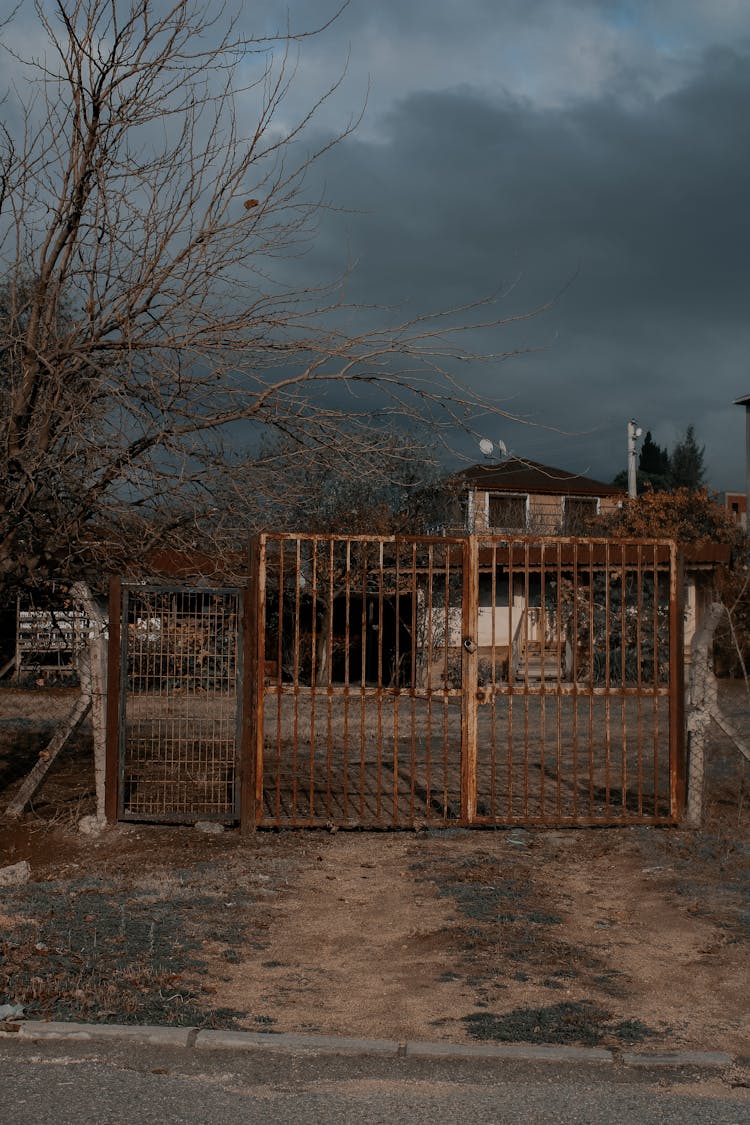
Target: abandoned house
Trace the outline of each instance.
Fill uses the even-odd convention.
[[[453,479],[465,498],[466,529],[474,533],[575,536],[585,532],[591,519],[614,509],[626,498],[626,491],[621,487],[532,461],[512,458],[497,464],[477,464],[458,473]]]

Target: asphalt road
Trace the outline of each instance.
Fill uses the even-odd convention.
[[[32,1042],[7,1039],[0,1042],[0,1117],[13,1125],[119,1125],[180,1123],[222,1125],[257,1122],[374,1125],[400,1123],[440,1125],[451,1123],[606,1123],[612,1125],[709,1123],[713,1125],[744,1125],[750,1121],[750,1089],[733,1083],[731,1075],[682,1067],[677,1070],[627,1068],[620,1065],[446,1059],[357,1057],[257,1051],[198,1050],[124,1043]]]

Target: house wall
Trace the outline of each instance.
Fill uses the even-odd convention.
[[[480,649],[502,646],[507,646],[517,635],[522,625],[526,608],[524,575],[519,574],[514,577],[512,604],[509,605],[507,582],[503,585],[499,581],[495,588],[494,607],[489,598],[480,599],[491,604],[479,604],[477,634],[473,639]],[[447,615],[447,647],[458,649],[463,644],[461,607],[451,607]],[[434,626],[433,643],[442,648],[446,628],[442,614]],[[538,581],[532,580],[532,595],[530,599],[532,607],[539,607]],[[536,640],[536,617],[529,618],[529,639]]]
[[[526,502],[526,526],[506,530],[516,530],[521,534],[561,534],[564,524],[564,510],[565,496],[557,494],[526,494],[525,498]],[[475,533],[490,532],[494,530],[490,518],[490,492],[478,490],[470,493],[469,519]],[[595,498],[598,502],[598,514],[603,515],[615,510],[620,502],[619,497],[609,496]],[[522,492],[508,495],[523,496]]]
[[[543,640],[545,625],[545,614],[540,605],[538,584],[533,580],[529,590],[530,597],[527,609],[524,575],[515,576],[511,605],[506,582],[504,588],[499,581],[494,588],[495,604],[479,605],[476,636],[472,638],[477,645],[480,659],[488,660],[494,655],[500,679],[502,666],[507,665],[514,643],[522,633],[524,641],[535,642]],[[439,636],[433,636],[432,663],[428,671],[429,682],[434,686],[440,686],[444,675],[446,645],[449,651],[449,662],[460,661],[463,640],[462,629],[462,612],[459,606],[448,610],[447,631],[441,622]],[[684,659],[689,664],[691,642],[712,597],[710,585],[695,573],[686,573],[684,584]],[[485,596],[484,602],[492,601]]]
[[[487,661],[494,655],[498,679],[503,679],[513,644],[523,632],[524,640],[534,642],[541,639],[544,627],[544,615],[540,607],[539,578],[531,577],[529,609],[527,614],[526,585],[523,574],[514,576],[512,599],[509,599],[508,584],[498,580],[493,587],[488,574],[480,576],[480,600],[488,604],[479,604],[476,634],[472,638],[477,646],[480,660]],[[461,659],[463,639],[462,611],[460,607],[451,607],[447,614],[447,629],[442,616],[434,628],[431,666],[427,675],[431,686],[442,686],[445,667],[445,649],[447,645],[449,666]],[[494,591],[494,606],[491,600]]]

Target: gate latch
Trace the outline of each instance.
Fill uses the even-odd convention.
[[[463,641],[463,646],[466,651],[471,654],[475,653],[477,650],[476,644],[471,637],[466,637]]]

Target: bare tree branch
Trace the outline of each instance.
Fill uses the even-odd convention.
[[[0,578],[81,563],[99,527],[128,528],[133,512],[160,511],[194,498],[198,470],[227,471],[222,434],[241,423],[304,443],[307,435],[335,450],[356,431],[377,442],[385,420],[430,418],[437,435],[487,412],[488,404],[454,374],[465,364],[488,358],[470,348],[471,333],[517,319],[499,317],[495,300],[361,331],[337,284],[297,290],[281,282],[274,263],[307,247],[324,200],[309,191],[305,177],[330,146],[357,126],[356,115],[338,137],[313,143],[311,128],[317,112],[341,85],[338,77],[297,118],[281,127],[301,43],[337,18],[335,9],[320,28],[246,39],[230,11],[189,0],[32,0],[47,47],[36,59],[24,59],[5,41],[25,81],[0,136],[0,406],[4,423],[0,457]]]

